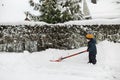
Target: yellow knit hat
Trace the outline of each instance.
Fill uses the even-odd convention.
[[[92,34],[87,34],[86,37],[87,38],[92,39],[90,38],[94,38],[94,35]]]

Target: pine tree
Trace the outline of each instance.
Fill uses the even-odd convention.
[[[62,8],[61,11],[61,22],[64,22],[72,20],[79,20],[83,19],[83,15],[80,9],[81,8],[79,2],[80,4],[81,0],[63,0],[61,3]]]
[[[60,19],[60,11],[57,7],[57,0],[45,0],[41,6],[40,10],[41,12],[41,17],[40,15],[41,20],[49,23],[58,23]]]
[[[30,20],[37,21],[43,21],[49,23],[59,23],[71,20],[78,20],[83,19],[83,15],[80,9],[80,5],[79,4],[81,0],[64,0],[58,1],[60,0],[39,0],[39,3],[32,2],[34,1],[32,0],[29,1],[30,5],[30,6],[34,7],[34,10],[39,11],[40,15],[34,15],[29,12],[28,11],[28,15],[30,19]]]

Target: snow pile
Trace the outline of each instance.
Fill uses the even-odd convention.
[[[107,25],[116,24],[120,24],[120,18],[116,19],[95,19],[89,20],[75,21],[70,21],[63,23],[67,25],[69,24],[70,25],[100,25],[102,24],[105,25],[103,24]]]
[[[113,24],[117,25],[118,24],[119,26],[120,22],[120,18],[118,19],[95,19],[89,20],[75,21],[70,21],[62,23],[53,24],[49,24],[45,22],[37,22],[29,21],[31,22],[27,21],[15,22],[0,22],[0,25],[29,25],[33,26],[36,25],[58,25],[62,26],[63,25],[102,25],[100,24],[105,25],[115,25]]]
[[[48,23],[44,22],[39,22],[27,21],[23,21],[19,22],[0,22],[0,25],[29,25],[33,26],[37,24],[38,25],[50,25]]]
[[[48,60],[59,58],[59,57],[69,55],[86,49],[86,47],[81,48],[73,50],[65,50],[49,49],[45,51],[32,53],[33,54],[26,52],[28,51],[24,51],[24,55],[23,53],[2,53],[1,51],[0,56],[0,80],[41,80],[39,79],[46,80],[120,80],[120,75],[119,77],[120,71],[120,53],[120,48],[119,50],[120,44],[116,43],[117,44],[106,41],[103,42],[99,43],[97,46],[98,51],[97,58],[98,62],[96,65],[88,64],[87,65],[88,59],[88,54],[86,53],[84,53],[62,61],[62,62],[57,63],[53,62],[51,62]]]

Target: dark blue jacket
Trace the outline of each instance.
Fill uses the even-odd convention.
[[[89,54],[97,54],[96,44],[96,40],[92,38],[92,40],[91,38],[89,42],[88,43],[88,47],[87,51],[89,51]]]

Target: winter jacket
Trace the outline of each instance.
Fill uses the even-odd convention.
[[[96,40],[92,38],[91,38],[89,42],[88,43],[88,47],[87,51],[89,51],[89,54],[95,54],[96,56],[97,52],[96,45]]]

